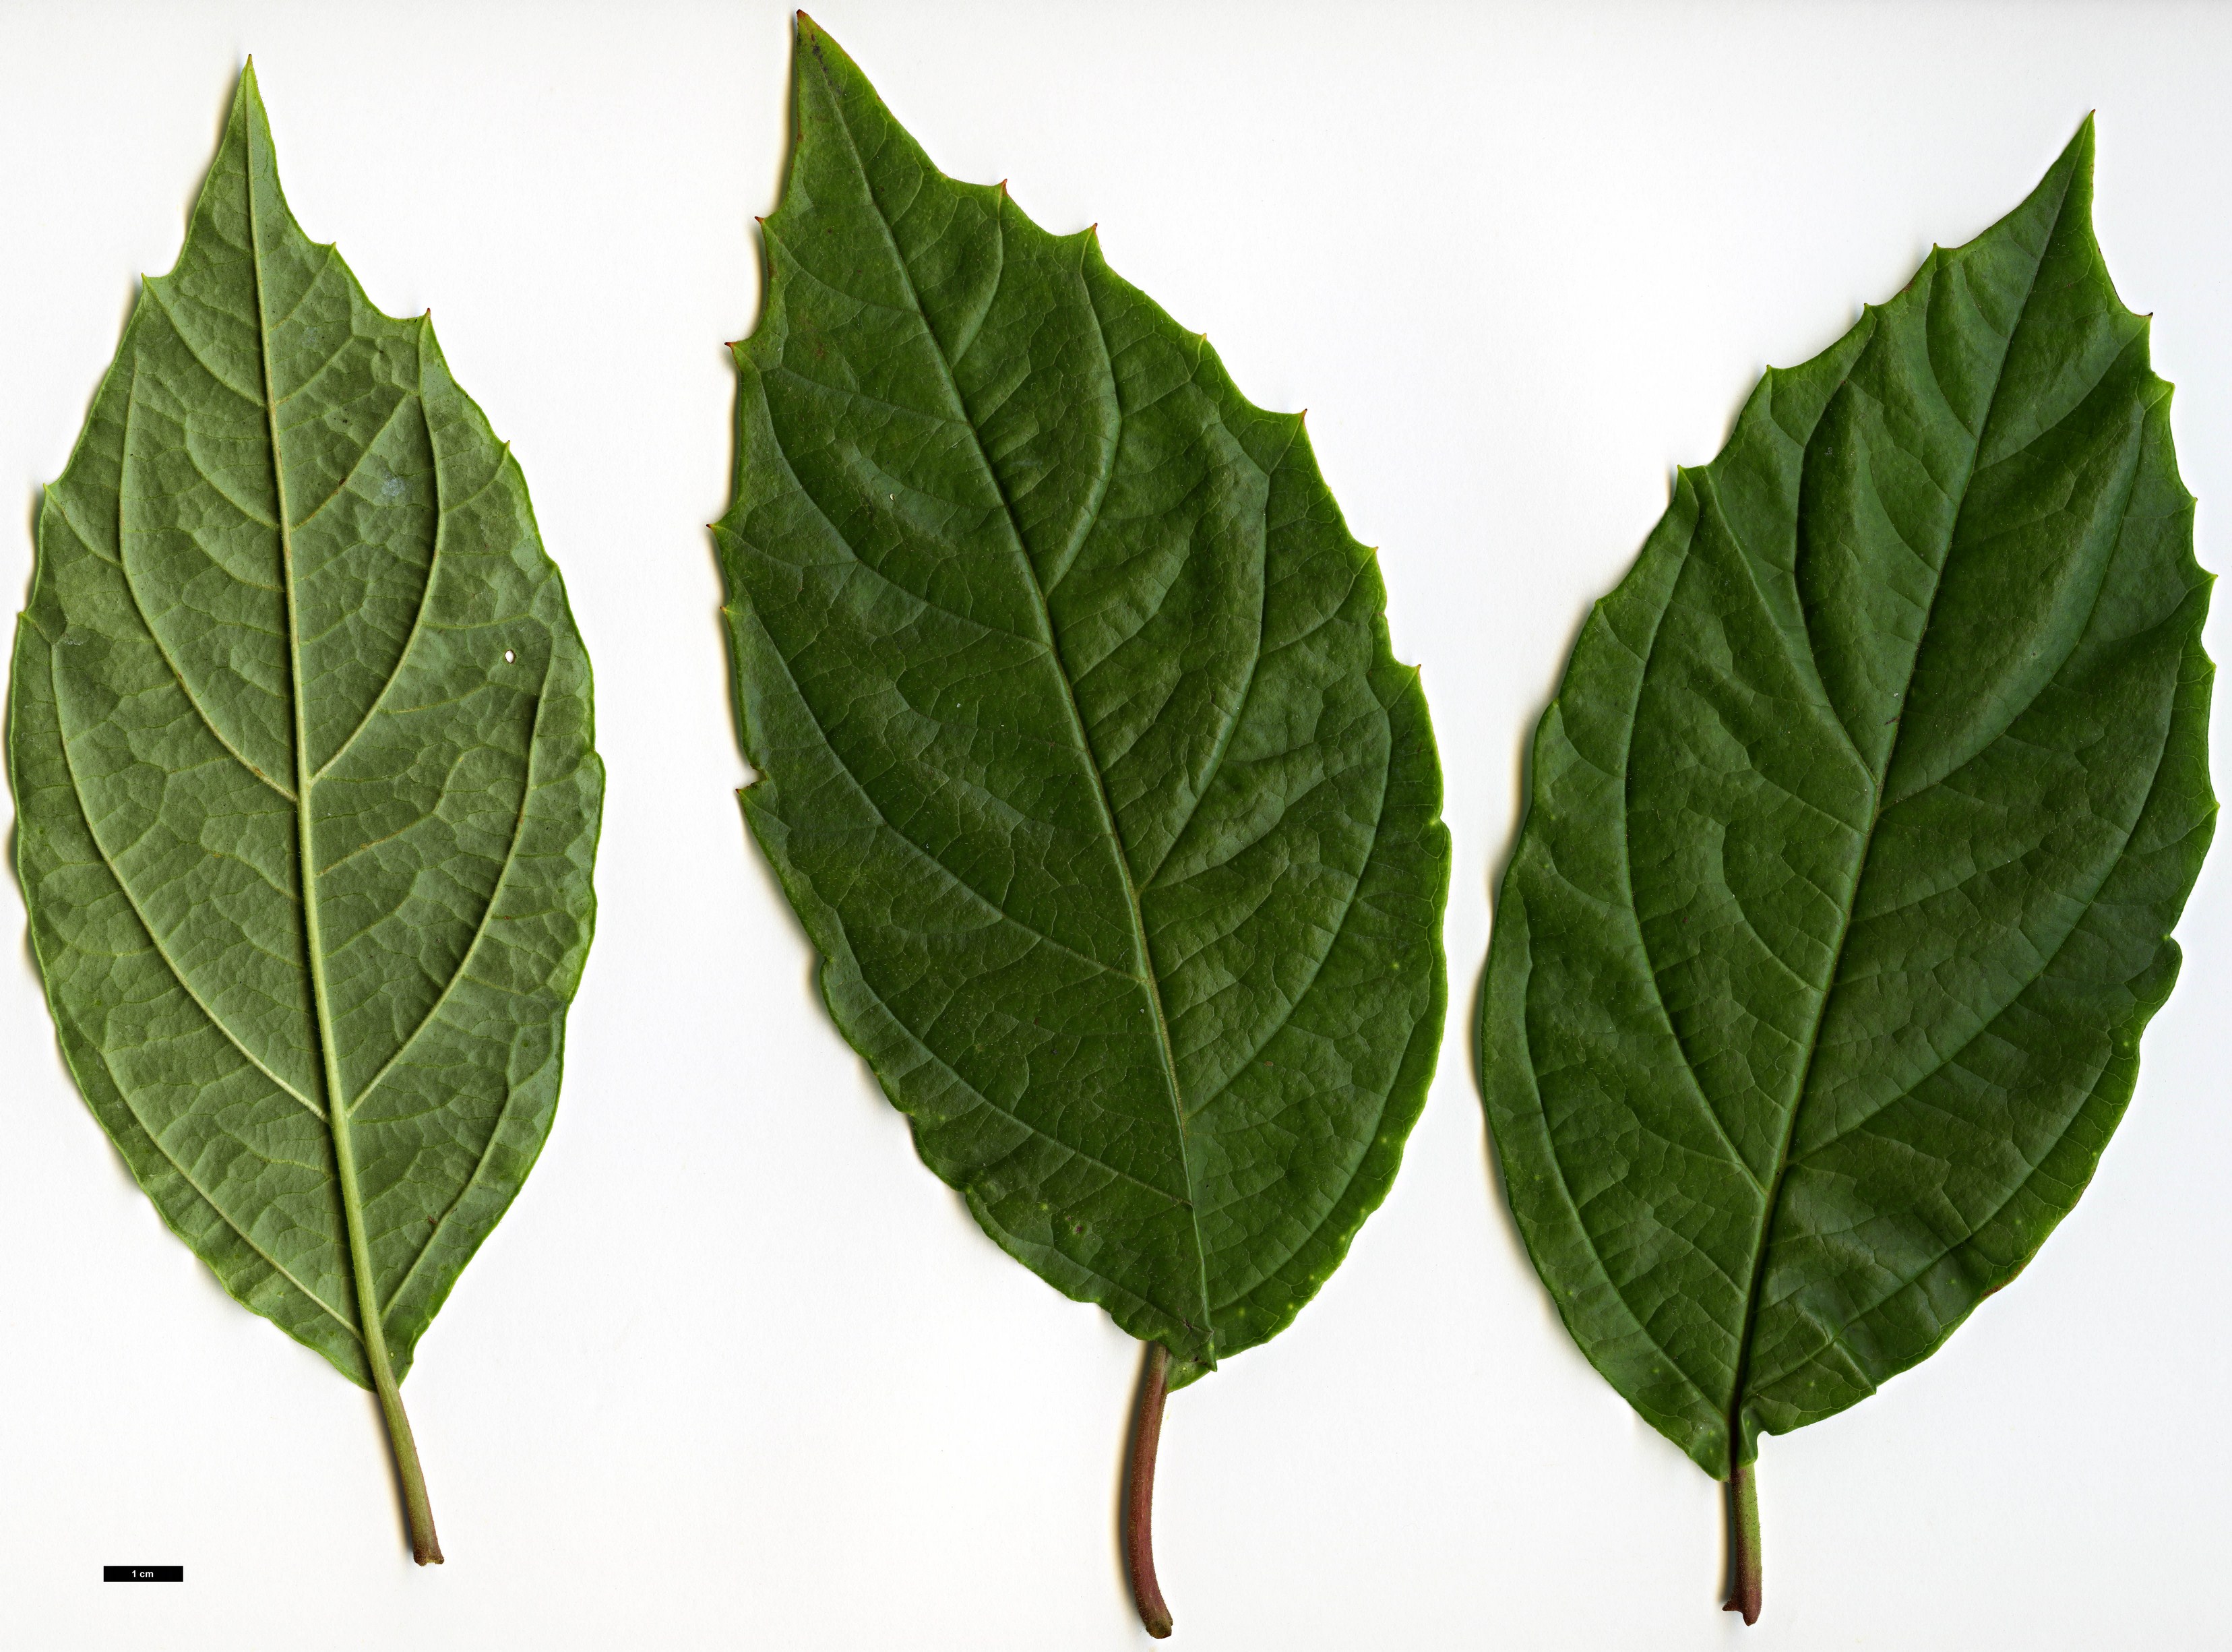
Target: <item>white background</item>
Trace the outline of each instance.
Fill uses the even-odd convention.
[[[1210,339],[1254,400],[1309,413],[1321,465],[1359,537],[1381,548],[1398,654],[1423,664],[1448,781],[1451,1034],[1401,1180],[1320,1298],[1283,1337],[1172,1401],[1163,1452],[1158,1548],[1182,1644],[1194,1649],[2195,1648],[2231,1646],[2232,1415],[2225,1407],[2232,862],[2211,863],[2183,920],[2184,980],[2147,1036],[2138,1094],[2091,1192],[2028,1273],[1930,1361],[1859,1408],[1763,1448],[1767,1616],[1753,1631],[1723,1612],[1720,1493],[1591,1372],[1559,1328],[1503,1214],[1470,1072],[1470,1023],[1524,743],[1588,603],[1617,580],[1665,501],[1671,465],[1709,459],[1761,367],[1808,356],[1902,284],[1932,241],[1963,241],[2015,205],[2097,107],[2099,238],[2126,301],[2150,311],[2205,563],[2224,563],[2232,439],[2232,10],[2103,5],[1737,6],[824,3],[816,11],[945,170],[993,181],[1058,232],[1098,221],[1111,263]],[[1113,1512],[1137,1347],[1001,1255],[934,1177],[809,993],[808,947],[741,824],[708,522],[725,506],[733,379],[720,344],[752,326],[761,281],[751,219],[774,204],[787,126],[788,15],[779,4],[246,4],[0,5],[0,593],[22,602],[38,485],[61,470],[142,272],[169,268],[244,53],[255,52],[293,208],[391,313],[431,309],[450,362],[519,455],[595,663],[608,790],[597,938],[574,1015],[564,1102],[539,1169],[425,1339],[406,1389],[450,1564],[410,1565],[373,1402],[222,1291],[134,1188],[62,1068],[8,879],[0,920],[0,1641],[35,1651],[737,1648],[1071,1652],[1142,1646],[1119,1571]],[[103,1562],[184,1562],[184,1587],[104,1587]]]

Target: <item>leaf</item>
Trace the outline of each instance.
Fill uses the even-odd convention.
[[[146,281],[65,475],[45,491],[32,599],[17,628],[8,743],[33,942],[65,1055],[85,1096],[156,1207],[236,1298],[380,1394],[405,1480],[418,1558],[440,1559],[396,1388],[457,1275],[516,1194],[548,1133],[558,1092],[565,1014],[588,946],[603,771],[593,749],[589,666],[515,463],[448,373],[426,318],[394,320],[373,309],[333,248],[311,244],[286,209],[252,67],[245,71],[175,270]]]
[[[2175,469],[2166,385],[2150,371],[2146,323],[2117,299],[2090,227],[2093,132],[2089,120],[2024,205],[1965,247],[1932,252],[1907,289],[1809,363],[1766,374],[1713,464],[1680,474],[1671,507],[1622,584],[1590,616],[1534,743],[1533,803],[1499,901],[1481,1031],[1483,1090],[1511,1201],[1534,1262],[1582,1350],[1639,1412],[1716,1478],[1752,1462],[1759,1433],[1783,1433],[1837,1413],[1932,1352],[1977,1304],[2021,1269],[2085,1187],[2134,1086],[2139,1033],[2171,989],[2180,953],[2169,939],[2214,829],[2204,745],[2212,669],[2199,641],[2209,582],[2191,557],[2191,502]]]
[[[1102,1304],[1128,1334],[1167,1349],[1174,1388],[1281,1330],[1328,1276],[1389,1186],[1432,1070],[1445,994],[1437,933],[1449,867],[1437,760],[1416,673],[1392,659],[1374,559],[1347,534],[1295,417],[1264,413],[1238,395],[1210,348],[1106,268],[1093,231],[1055,237],[1028,221],[1001,188],[958,184],[939,174],[841,50],[801,15],[795,65],[798,141],[782,205],[764,224],[770,279],[760,328],[740,348],[736,501],[718,529],[742,738],[760,777],[742,794],[750,826],[822,959],[819,981],[831,1015],[911,1122],[918,1152],[1000,1246],[1067,1296]]]

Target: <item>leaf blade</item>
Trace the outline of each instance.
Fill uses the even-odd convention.
[[[1093,234],[1048,236],[997,190],[945,180],[828,38],[801,18],[796,81],[800,137],[783,201],[764,224],[772,275],[762,323],[739,349],[737,502],[719,528],[741,731],[759,777],[743,795],[747,817],[823,959],[820,985],[833,1017],[912,1122],[918,1150],[998,1242],[1044,1278],[1180,1356],[1178,1382],[1279,1329],[1321,1281],[1385,1189],[1430,1070],[1444,993],[1436,932],[1447,870],[1437,776],[1416,680],[1388,654],[1378,576],[1341,524],[1294,420],[1262,413],[1239,397],[1204,343],[1107,270]],[[1324,935],[1275,936],[1242,907],[1281,894],[1333,920]],[[1346,986],[1394,1024],[1393,1038],[1346,1023],[1327,1003]],[[1282,1109],[1324,1140],[1262,1147]],[[1347,1096],[1324,1051],[1345,1036],[1357,1050]],[[1370,998],[1359,952],[1398,983]],[[1293,1184],[1288,1215],[1251,1180]]]
[[[2021,1268],[2084,1187],[2135,1081],[2138,1035],[2176,976],[2175,923],[2214,823],[2204,744],[2210,669],[2198,638],[2208,582],[2191,559],[2190,510],[2169,442],[2168,389],[2146,366],[2145,325],[2117,300],[2090,229],[2090,121],[2021,208],[1965,247],[1932,253],[1911,284],[1812,363],[1768,374],[1712,465],[1687,472],[1635,569],[1592,617],[1536,740],[1534,803],[1499,903],[1481,1032],[1483,1089],[1515,1212],[1568,1328],[1609,1382],[1716,1478],[1753,1456],[1756,1438],[1832,1415],[1936,1350],[1978,1301]]]
[[[548,1127],[563,1021],[594,919],[590,874],[602,785],[590,726],[588,666],[516,470],[444,364],[428,325],[374,310],[332,248],[310,244],[285,208],[253,70],[244,72],[176,269],[147,282],[69,465],[42,503],[33,598],[18,623],[9,756],[22,821],[16,857],[47,994],[73,1075],[157,1208],[238,1299],[371,1387],[338,1150],[356,1148],[362,1256],[383,1347],[399,1379],[457,1275],[516,1193]],[[486,852],[499,823],[535,863],[520,870]],[[488,685],[507,641],[528,692]],[[324,946],[310,950],[306,890],[328,920]],[[331,988],[323,1037],[313,979]]]

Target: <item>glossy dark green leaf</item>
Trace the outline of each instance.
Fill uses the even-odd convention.
[[[2180,953],[2168,936],[2196,875],[2215,822],[2204,744],[2212,669],[2199,641],[2209,583],[2191,556],[2192,504],[2174,465],[2168,387],[2150,370],[2146,323],[2118,301],[2090,227],[2092,135],[2089,121],[2027,202],[1971,244],[1932,253],[1907,288],[1812,362],[1766,375],[1714,463],[1686,472],[1633,569],[1589,618],[1535,741],[1532,804],[1498,904],[1481,1039],[1484,1092],[1510,1198],[1528,1246],[1571,1332],[1608,1381],[1713,1476],[1752,1461],[1757,1439],[1828,1417],[1932,1352],[1975,1306],[2021,1269],[2084,1188],[2134,1087],[2141,1029],[2170,990]]]
[[[395,1387],[459,1272],[516,1194],[547,1135],[558,1095],[565,1014],[588,946],[603,771],[593,749],[589,666],[515,463],[448,373],[426,319],[394,320],[374,310],[334,249],[309,243],[286,209],[252,70],[244,75],[176,270],[146,283],[67,472],[45,491],[33,594],[16,632],[8,743],[33,941],[65,1055],[85,1096],[151,1200],[235,1297],[381,1395],[401,1459],[411,1455]]]
[[[1432,1069],[1445,994],[1437,933],[1448,871],[1437,761],[1416,673],[1391,657],[1374,558],[1348,535],[1295,416],[1263,413],[1236,392],[1210,348],[1106,268],[1093,232],[1050,236],[997,188],[957,184],[939,173],[829,38],[801,18],[795,73],[799,140],[781,208],[764,224],[771,282],[759,329],[741,347],[736,501],[718,530],[743,742],[761,777],[743,793],[746,816],[819,952],[828,1010],[912,1122],[918,1151],[1000,1245],[1055,1286],[1172,1352],[1174,1386],[1281,1330],[1324,1281],[1389,1185]]]

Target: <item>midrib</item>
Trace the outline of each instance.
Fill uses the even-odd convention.
[[[321,928],[315,850],[313,800],[316,777],[310,765],[291,517],[282,451],[262,263],[262,246],[256,198],[259,163],[256,122],[243,111],[247,125],[245,188],[257,339],[280,540],[292,711],[298,875],[303,915],[306,965],[312,990],[316,1037],[356,1301],[358,1330],[378,1385],[384,1389],[393,1384],[363,1216],[349,1119],[334,1043]]]
[[[1197,1289],[1204,1318],[1211,1319],[1206,1268],[1206,1246],[1201,1230],[1188,1138],[1188,1127],[1158,978],[1154,969],[1136,882],[1054,628],[1048,598],[1013,508],[925,310],[886,214],[877,198],[834,87],[828,88],[837,128],[844,134],[864,196],[870,205],[958,422],[968,431],[973,452],[1000,506],[1011,543],[1030,586],[1044,645],[1053,662],[1071,733],[1082,757],[1102,829],[1111,845],[1130,923],[1137,975],[1146,993],[1163,1077],[1176,1134],[1186,1196],[1184,1200],[1193,1237],[1198,1272]],[[1212,1339],[1208,1356],[1214,1361],[1213,1325],[1189,1326]]]
[[[1852,896],[1844,911],[1839,933],[1776,1152],[1773,1177],[1766,1190],[1755,1236],[1753,1272],[1746,1297],[1726,1427],[1730,1464],[1734,1467],[1742,1441],[1741,1418],[1746,1402],[1770,1235],[1789,1164],[1790,1148],[1805,1102],[1827,1011],[1834,994],[1884,807],[1885,790],[1906,730],[1904,706],[1956,543],[1979,453],[1989,432],[2004,378],[2007,356],[2028,315],[2038,277],[2066,210],[2068,179],[2065,178],[2064,191],[1996,367],[1991,393],[1956,492],[1959,501],[1898,699],[1899,716],[1879,774],[1872,777],[1873,804],[1860,849]]]

